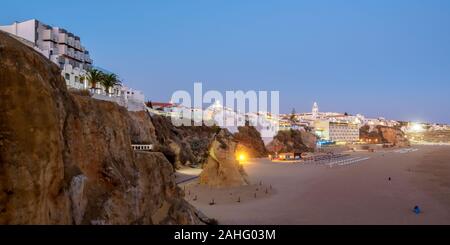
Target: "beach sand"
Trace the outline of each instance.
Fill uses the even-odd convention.
[[[399,153],[394,150],[381,151],[373,153],[360,152],[352,154],[362,157],[370,157],[370,159],[349,165],[330,168],[324,165],[276,163],[263,159],[251,161],[244,166],[253,185],[249,187],[238,188],[231,191],[245,197],[239,203],[230,197],[230,189],[220,190],[197,186],[194,182],[184,185],[190,193],[185,197],[188,201],[208,216],[217,219],[220,224],[271,224],[275,225],[290,224],[389,224],[450,224],[450,146],[413,146],[419,151]],[[255,188],[261,181],[266,188],[272,186],[270,193],[251,198]],[[412,212],[414,205],[419,205],[423,212],[417,215]],[[217,204],[209,205],[212,195],[217,200]],[[193,200],[192,195],[198,195],[197,200]]]

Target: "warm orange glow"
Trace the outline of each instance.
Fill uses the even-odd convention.
[[[237,154],[237,160],[241,162],[241,163],[247,160],[247,157],[245,153],[241,152]]]
[[[242,154],[239,156],[239,160],[243,161],[247,159],[246,158],[244,154]]]

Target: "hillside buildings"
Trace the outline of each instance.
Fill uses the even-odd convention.
[[[82,45],[80,37],[62,28],[57,27],[53,27],[35,19],[30,20],[21,22],[16,22],[10,25],[0,26],[0,30],[8,33],[25,44],[37,51],[57,65],[61,70],[61,74],[65,81],[68,88],[83,90],[92,89],[86,77],[89,70],[93,68],[93,61],[90,56],[89,51]],[[120,105],[125,107],[129,110],[134,111],[145,110],[145,97],[142,92],[125,86],[117,86],[106,92],[100,83],[92,90],[95,91],[92,96],[97,99],[115,102]],[[111,73],[101,68],[95,67],[97,69],[107,74]]]
[[[93,61],[90,57],[89,52],[81,43],[81,38],[64,29],[47,25],[37,20],[33,19],[22,22],[16,22],[10,25],[0,26],[0,30],[10,33],[29,46],[33,48],[49,59],[60,67],[62,75],[64,78],[68,87],[79,89],[87,89],[88,85],[86,79],[84,79],[87,70],[89,70],[92,66]]]
[[[393,127],[400,126],[400,122],[393,120],[388,120],[384,118],[367,118],[361,114],[351,115],[347,113],[327,112],[321,112],[316,101],[313,105],[311,112],[280,115],[280,130],[309,130],[316,133],[319,138],[324,141],[329,141],[350,143],[359,141],[359,130],[363,125],[368,125],[371,131],[378,126],[384,126]]]

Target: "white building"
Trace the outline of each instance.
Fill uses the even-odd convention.
[[[84,79],[87,70],[91,68],[93,62],[87,50],[81,45],[81,41],[79,37],[61,28],[49,26],[37,20],[33,19],[22,22],[16,22],[10,25],[0,26],[0,30],[4,31],[11,34],[29,46],[30,46],[59,66],[62,72],[62,75],[66,81],[68,87],[79,89],[87,89],[88,85],[86,79]]]
[[[358,142],[360,138],[359,132],[359,128],[358,124],[350,123],[334,122],[327,120],[317,120],[315,123],[315,132],[317,136],[321,139],[330,141],[347,143]]]
[[[96,99],[101,100],[113,102],[128,109],[128,111],[142,111],[146,110],[145,102],[145,98],[144,94],[140,91],[124,86],[117,86],[112,89],[112,93],[107,93],[104,91],[98,89],[96,93],[92,93],[92,97]]]
[[[325,119],[329,119],[334,120],[331,118],[342,118],[347,115],[341,113],[331,112],[320,112],[319,109],[317,102],[314,102],[311,113],[301,113],[296,115],[297,119],[303,122],[308,122],[312,125],[316,120]]]
[[[394,120],[388,120],[382,117],[378,117],[380,118],[368,118],[364,119],[364,122],[362,123],[371,127],[371,129],[377,126],[385,126],[394,127],[399,125],[399,122]]]
[[[79,37],[61,28],[47,25],[37,20],[33,19],[22,22],[16,22],[10,25],[0,26],[0,30],[6,32],[37,51],[60,67],[61,73],[65,80],[68,88],[81,89],[91,89],[90,85],[86,78],[87,71],[92,68],[93,61],[90,57],[89,53],[82,45]],[[131,111],[136,111],[145,110],[145,97],[142,92],[125,86],[116,86],[110,91],[106,92],[101,84],[97,84],[95,93],[92,96],[97,99],[115,102]],[[96,67],[96,69],[108,74],[109,72],[103,69]]]

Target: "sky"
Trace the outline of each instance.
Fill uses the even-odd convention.
[[[0,8],[0,25],[34,18],[50,25],[62,27],[80,36],[82,43],[90,52],[95,65],[116,73],[129,85],[144,92],[148,100],[168,102],[176,90],[193,91],[193,82],[202,82],[205,90],[280,91],[280,112],[289,113],[294,107],[297,112],[310,111],[314,101],[318,102],[321,111],[334,111],[400,120],[450,123],[450,1],[446,0],[313,0],[308,1],[294,0],[269,1],[259,0],[169,0],[161,1],[139,0],[78,0],[72,3],[48,0],[33,1],[25,0],[2,0]]]

